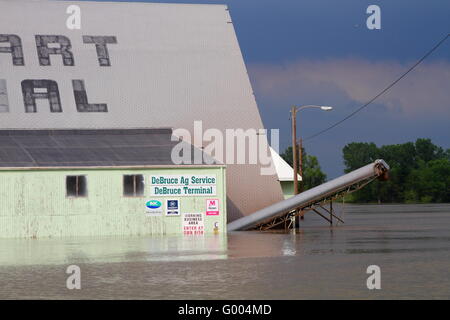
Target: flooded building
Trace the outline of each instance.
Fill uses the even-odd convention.
[[[172,141],[172,129],[130,129],[126,130],[0,130],[0,201],[0,238],[37,238],[46,237],[167,234],[202,235],[206,233],[222,233],[226,224],[225,166],[215,163],[204,154],[205,163],[197,165],[177,165],[172,162],[171,151],[175,145],[181,143],[185,149],[191,146],[179,141]]]
[[[179,129],[195,135],[195,123],[200,122],[204,133],[210,129],[225,135],[227,130],[238,128],[255,136],[264,143],[269,162],[260,161],[239,163],[234,156],[229,162],[229,149],[224,146],[222,159],[212,152],[212,157],[227,165],[227,190],[225,203],[220,203],[221,208],[227,212],[227,221],[232,221],[283,199],[282,190],[274,170],[263,170],[272,166],[267,140],[254,96],[228,8],[223,5],[162,4],[156,3],[117,3],[57,1],[0,1],[0,130],[2,139],[9,137],[4,143],[15,143],[20,139],[15,134],[28,134],[28,138],[37,146],[44,143],[54,143],[53,132],[93,130],[117,130],[132,142],[126,130],[147,130],[153,128],[172,128],[174,135]],[[109,196],[102,200],[100,186],[96,187],[97,174],[106,175],[116,173],[115,195],[122,194],[122,178],[130,168],[106,169],[114,161],[114,153],[103,154],[90,149],[102,169],[94,174],[82,165],[79,172],[72,172],[69,183],[82,192],[86,182],[88,198],[66,199],[66,185],[60,185],[62,180],[52,181],[59,187],[41,199],[30,190],[39,190],[37,176],[42,184],[59,172],[64,179],[70,172],[42,169],[41,163],[32,170],[2,171],[2,176],[12,180],[8,183],[3,177],[0,188],[8,194],[8,208],[1,208],[3,214],[32,208],[17,200],[20,196],[11,194],[12,190],[33,198],[33,204],[40,210],[73,210],[106,210],[106,204],[112,200]],[[61,160],[54,151],[31,155],[32,160],[38,158],[44,163]],[[206,152],[208,142],[201,133],[201,138],[185,141]],[[73,164],[84,159],[82,154],[64,153],[64,162]],[[93,137],[83,141],[77,136],[78,146],[89,148],[90,142],[100,148],[104,146]],[[19,189],[11,189],[9,183],[18,183],[33,176],[33,188],[25,185]],[[121,196],[120,208],[133,207],[133,201]],[[125,166],[134,166],[133,150]],[[39,234],[52,234],[58,232],[40,229]],[[13,155],[0,159],[6,165]],[[181,174],[179,168],[174,168],[173,176]],[[56,227],[60,222],[61,218],[52,218]],[[22,168],[19,162],[11,164],[13,168]],[[144,162],[150,164],[155,160],[147,157]],[[144,196],[150,197],[149,189],[144,189]],[[24,152],[22,143],[16,152]],[[66,205],[73,201],[76,209]],[[79,220],[80,225],[92,223]],[[204,203],[205,195],[197,200]],[[59,202],[64,193],[64,204]],[[25,172],[31,172],[30,176],[24,177]],[[35,231],[29,231],[24,234],[32,235]],[[101,234],[113,231],[104,229]],[[133,233],[139,233],[137,225]],[[42,173],[48,172],[49,178]]]

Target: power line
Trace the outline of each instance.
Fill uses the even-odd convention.
[[[392,83],[379,93],[363,105],[354,111],[344,118],[329,127],[318,132],[304,139],[306,141],[314,138],[328,131],[337,126],[351,117],[369,105],[378,98],[385,93],[402,79],[409,73],[413,70],[422,62],[445,42],[450,36],[450,34],[448,34],[441,40],[431,49],[420,59],[412,66]]]

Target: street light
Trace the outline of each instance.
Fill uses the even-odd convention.
[[[303,165],[302,144],[302,139],[300,138],[299,150],[300,152],[300,163],[298,164],[297,138],[297,133],[296,120],[297,112],[304,109],[309,108],[317,108],[323,111],[330,111],[334,108],[330,106],[304,105],[306,106],[292,106],[291,109],[292,133],[292,148],[293,156],[294,178],[294,195],[299,194],[298,181],[298,169],[300,169],[300,175],[302,178],[302,188],[303,186]],[[294,216],[294,228],[295,226],[296,220]],[[303,216],[300,217],[303,219]]]

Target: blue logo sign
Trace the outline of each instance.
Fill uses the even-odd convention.
[[[180,200],[176,199],[167,199],[166,202],[166,215],[169,216],[179,216],[180,214]]]
[[[146,203],[146,207],[147,207],[151,209],[156,209],[161,207],[162,205],[162,203],[160,201],[156,200],[151,200]]]
[[[167,210],[178,210],[179,206],[178,202],[180,201],[178,200],[168,200],[167,205]]]

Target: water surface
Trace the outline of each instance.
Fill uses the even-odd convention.
[[[450,299],[450,205],[347,205],[337,211],[346,223],[331,227],[327,221],[309,212],[297,233],[267,232],[236,232],[223,236],[188,237],[178,236],[18,240],[0,240],[0,299],[316,299],[426,299],[431,298]],[[73,264],[81,267],[82,290],[66,290],[66,267]],[[374,264],[381,268],[381,290],[368,290],[366,284],[366,267]]]

